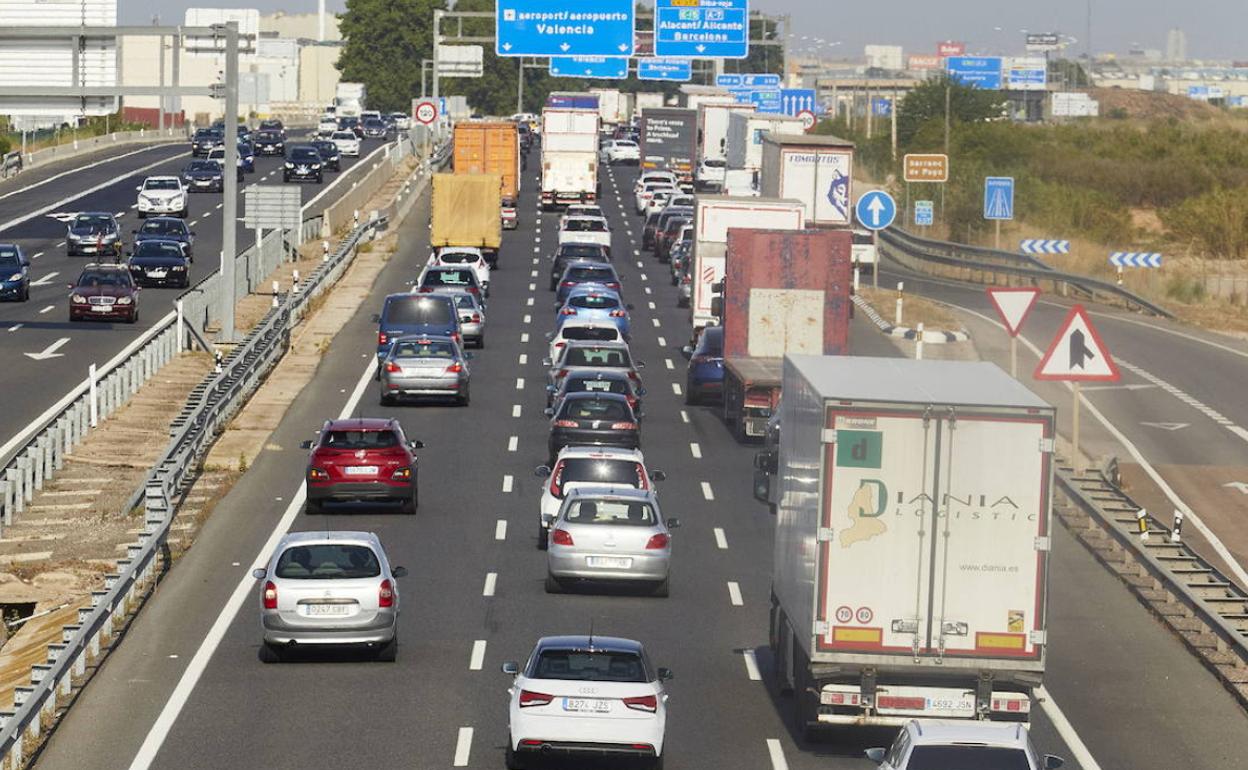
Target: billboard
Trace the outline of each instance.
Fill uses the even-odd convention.
[[[8,39],[0,49],[0,84],[16,87],[68,87],[74,85],[73,70],[74,52],[70,37],[62,39],[44,38]],[[117,26],[117,0],[60,0],[56,2],[33,0],[4,0],[0,5],[0,27],[10,30],[33,26],[63,26],[67,29],[83,26]],[[19,116],[46,116],[64,119],[71,116],[111,114],[118,109],[118,99],[114,97],[61,97],[34,96],[26,97],[0,98],[0,114]],[[117,37],[84,37],[78,52],[79,74],[77,85],[92,87],[116,86],[118,82]]]
[[[1010,90],[1031,91],[1044,91],[1047,87],[1047,60],[1043,57],[1013,57],[1006,60],[1005,65],[1006,88]]]
[[[965,43],[952,41],[944,41],[937,44],[937,53],[942,57],[957,57],[964,56],[966,52],[966,48]]]
[[[911,54],[907,60],[907,69],[911,71],[928,71],[937,70],[942,67],[942,57],[939,55],[925,54],[919,55]]]

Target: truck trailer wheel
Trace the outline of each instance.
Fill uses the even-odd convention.
[[[813,698],[808,690],[811,685],[809,674],[809,664],[803,651],[799,649],[795,640],[790,647],[792,656],[794,684],[793,693],[793,709],[795,725],[799,736],[803,742],[810,742],[813,738],[816,715]]]

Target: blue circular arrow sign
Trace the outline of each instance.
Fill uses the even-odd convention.
[[[897,212],[895,200],[887,193],[879,190],[869,192],[860,197],[856,206],[855,213],[858,224],[870,230],[877,231],[888,228],[895,220]]]

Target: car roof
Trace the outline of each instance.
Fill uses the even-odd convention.
[[[106,263],[88,263],[82,267],[82,272],[91,271],[117,271],[129,274],[129,270],[124,264]]]
[[[391,428],[395,422],[392,418],[349,418],[343,419],[327,420],[321,430],[333,430],[378,431]]]
[[[565,499],[569,500],[575,497],[589,497],[597,499],[609,499],[652,502],[656,501],[657,496],[652,489],[642,489],[629,487],[607,486],[600,487],[584,486],[578,486],[569,490]]]
[[[1022,748],[1026,745],[1027,729],[1022,723],[949,720],[911,720],[906,726],[916,745],[963,743],[984,744]]]
[[[572,635],[550,636],[540,638],[535,646],[535,651],[543,651],[549,649],[559,649],[563,648],[579,650],[610,651],[628,652],[640,655],[644,652],[641,642],[624,638],[595,635]]]
[[[613,324],[599,319],[577,318],[572,318],[563,324],[557,331],[555,336],[558,337],[565,329],[574,328],[587,328],[612,329],[618,332],[618,328]],[[590,341],[573,340],[572,343],[588,342]],[[599,344],[609,344],[601,342]]]
[[[570,216],[566,216],[562,219],[566,222],[590,220],[607,222],[606,217],[592,214],[575,214]]]
[[[610,295],[618,300],[622,301],[622,295],[617,291],[609,288],[602,284],[596,283],[583,283],[578,285],[570,290],[568,297],[596,295]]]
[[[376,546],[378,550],[382,550],[379,537],[375,533],[363,531],[301,531],[285,534],[279,542],[279,549],[295,545],[301,545],[331,543],[346,543]]]
[[[581,347],[592,348],[617,348],[628,349],[628,344],[622,340],[601,341],[585,340],[568,340],[567,348],[577,348]],[[611,324],[602,323],[601,326],[609,326],[612,328],[618,328]]]
[[[88,216],[95,217],[100,216],[112,218],[115,216],[112,213],[103,211],[83,211],[85,212],[80,212],[76,215],[77,217]]]

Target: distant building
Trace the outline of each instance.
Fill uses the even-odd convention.
[[[895,71],[901,70],[905,67],[903,50],[902,46],[882,45],[865,45],[864,53],[868,68]]]
[[[1181,29],[1176,27],[1169,30],[1167,35],[1166,52],[1166,59],[1171,62],[1183,62],[1187,61],[1187,40],[1185,32]]]

